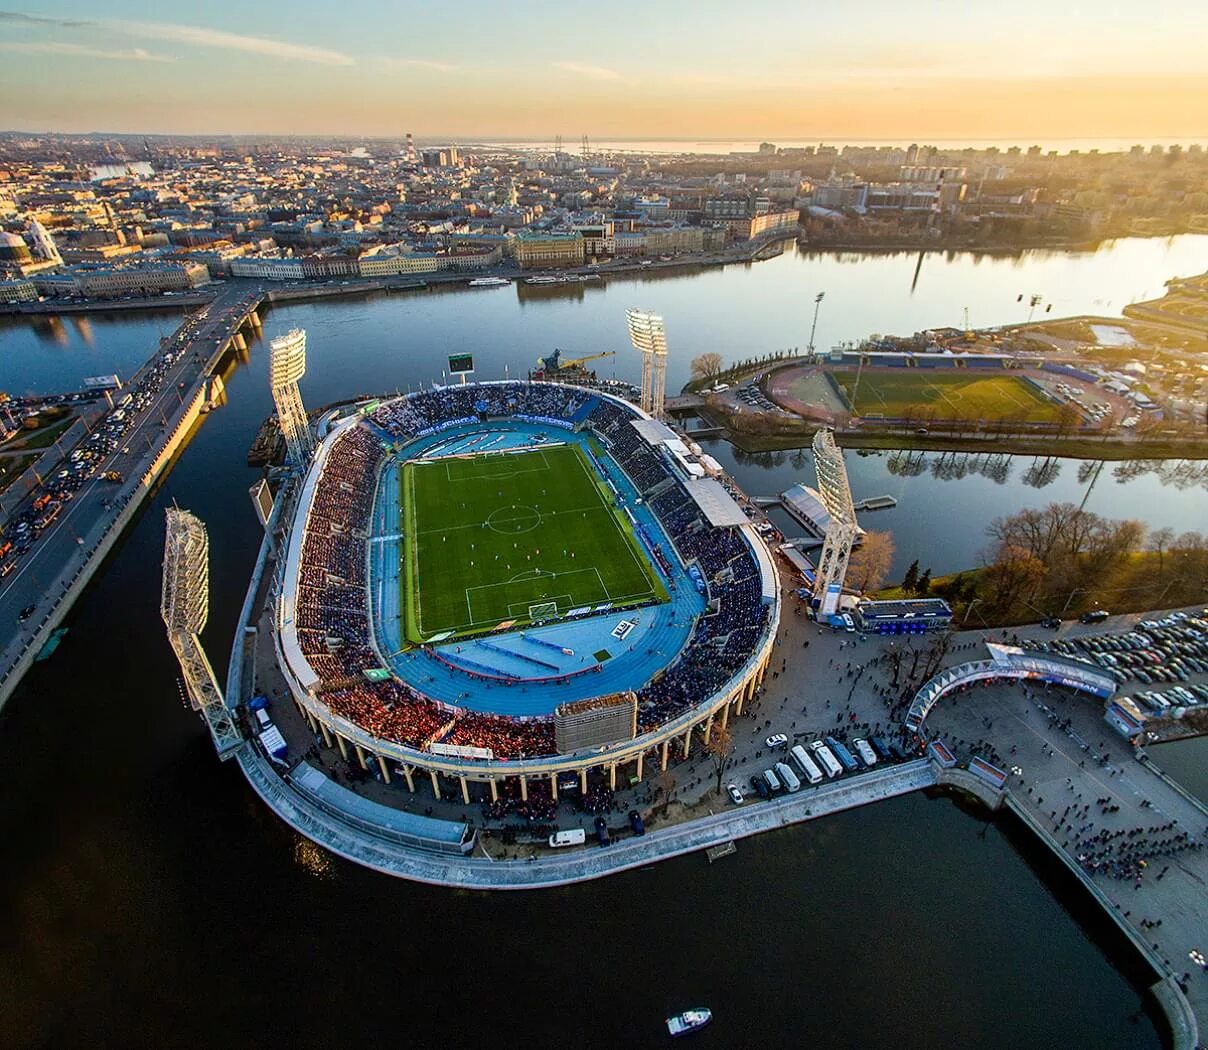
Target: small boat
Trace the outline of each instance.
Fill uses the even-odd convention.
[[[712,1018],[711,1011],[706,1008],[698,1008],[685,1011],[680,1014],[666,1019],[668,1031],[674,1037],[692,1033],[708,1025]]]

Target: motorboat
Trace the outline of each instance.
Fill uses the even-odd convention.
[[[666,1019],[668,1031],[674,1038],[694,1032],[709,1024],[712,1018],[711,1011],[706,1008],[694,1008]]]

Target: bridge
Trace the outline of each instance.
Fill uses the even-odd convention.
[[[245,332],[261,327],[257,309],[266,298],[262,290],[227,285],[209,303],[186,318],[171,339],[157,350],[127,386],[137,385],[171,348],[183,350],[165,371],[149,405],[136,416],[121,440],[125,443],[97,465],[93,475],[62,508],[57,519],[36,540],[11,573],[0,582],[0,599],[7,609],[33,609],[29,618],[19,621],[15,614],[0,621],[0,709],[128,524],[176,452],[187,441],[205,405],[206,385],[229,353],[247,351]],[[118,485],[102,479],[110,471],[126,479]]]

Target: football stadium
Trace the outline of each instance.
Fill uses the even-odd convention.
[[[706,473],[676,433],[619,397],[562,383],[490,382],[430,390],[365,405],[346,418],[326,423],[283,540],[285,557],[277,598],[274,647],[294,699],[315,733],[411,788],[469,802],[475,782],[499,805],[557,799],[559,788],[615,787],[692,753],[752,697],[766,670],[780,615],[777,579],[769,553],[736,492]]]

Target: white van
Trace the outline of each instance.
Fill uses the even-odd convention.
[[[768,788],[771,795],[775,795],[780,793],[782,789],[782,785],[775,772],[771,770],[765,770],[762,774],[765,783]]]
[[[801,782],[790,767],[785,762],[777,762],[774,768],[774,771],[789,793],[794,793],[800,790],[801,786]]]
[[[828,777],[833,778],[842,774],[843,768],[825,743],[821,741],[815,741],[808,746],[813,753],[815,758]]]
[[[854,739],[853,745],[866,766],[871,767],[875,765],[877,761],[877,756],[868,742],[864,739]]]
[[[790,754],[795,763],[810,784],[816,784],[822,781],[823,774],[801,745],[796,745],[791,749]]]
[[[560,848],[584,844],[586,839],[585,831],[581,827],[557,832],[549,836],[548,841],[550,848]]]

